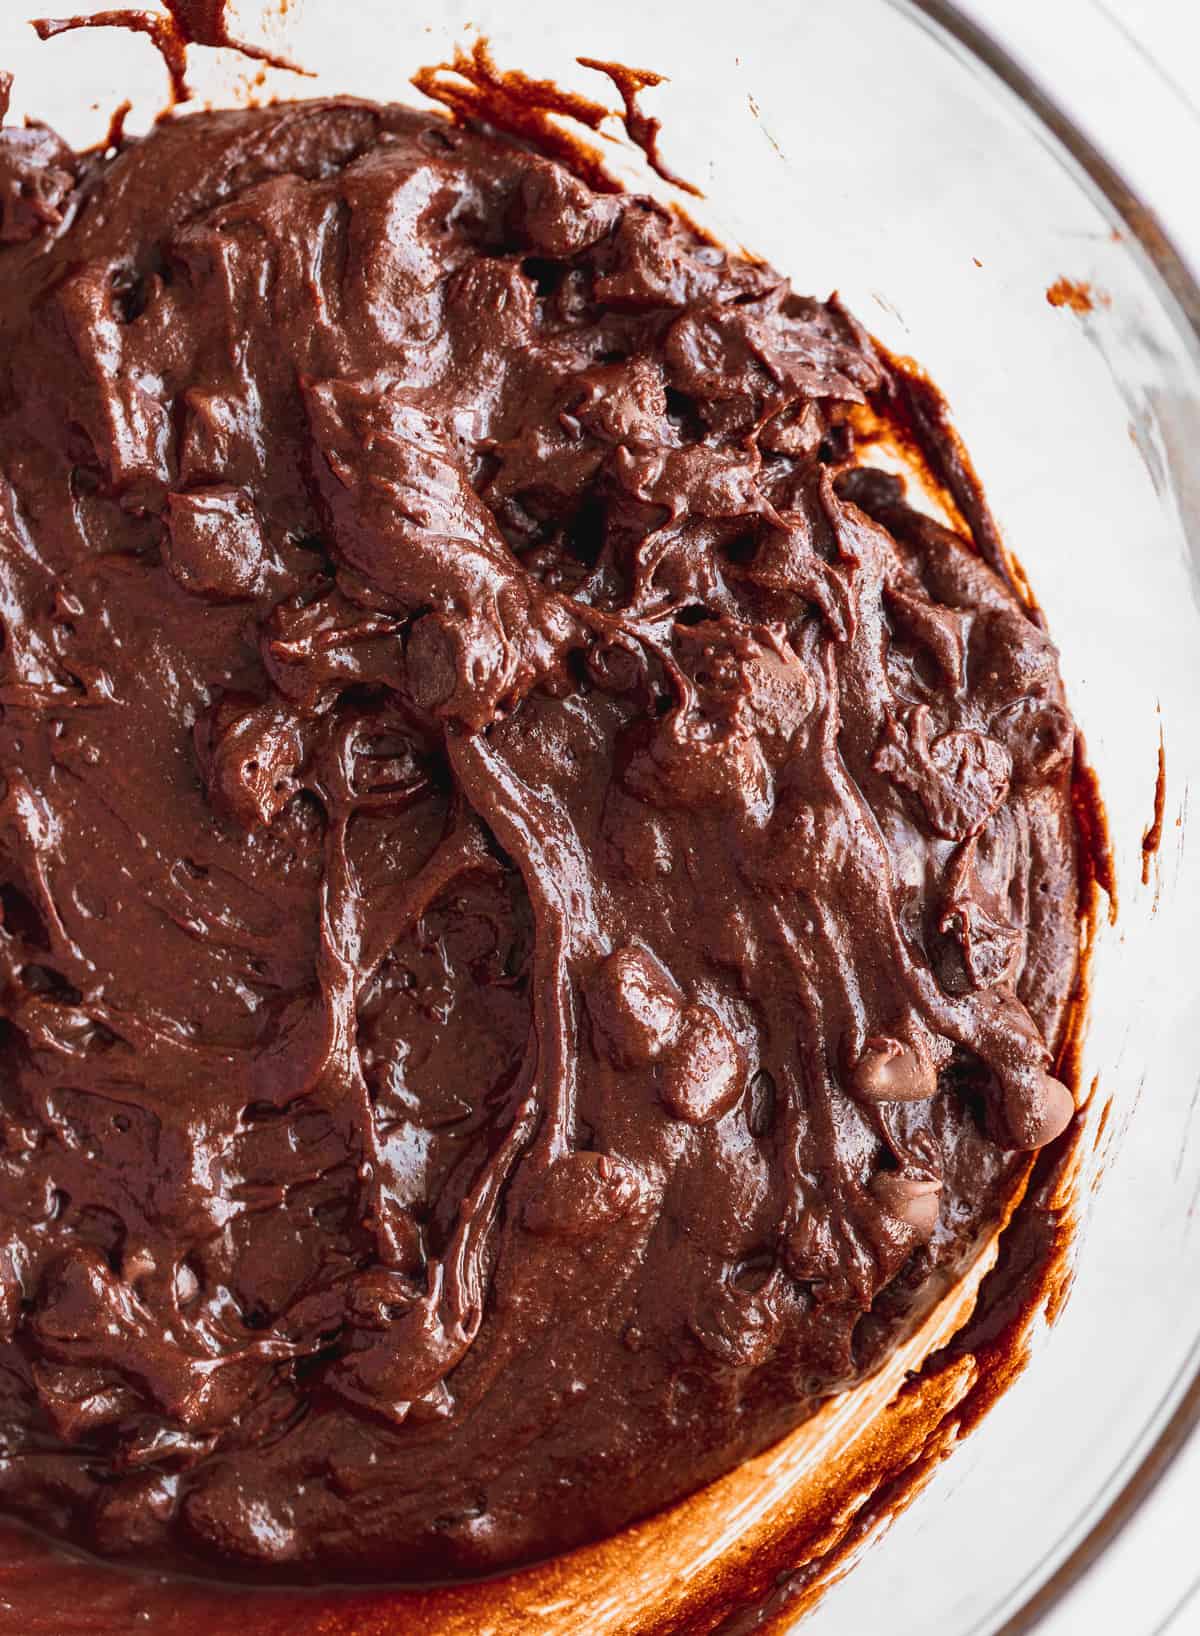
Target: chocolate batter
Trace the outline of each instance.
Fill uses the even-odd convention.
[[[771,268],[722,253],[648,199],[602,194],[528,147],[403,109],[340,99],[174,119],[110,159],[77,156],[40,126],[0,134],[0,1017],[0,1428],[0,1507],[92,1550],[234,1578],[424,1580],[490,1570],[607,1532],[731,1467],[863,1374],[956,1273],[1073,1103],[1050,1069],[1077,963],[1076,846],[1069,798],[1073,739],[1052,644],[967,542],[907,507],[899,481],[856,466],[854,405],[888,411],[891,371],[843,307],[798,296]]]

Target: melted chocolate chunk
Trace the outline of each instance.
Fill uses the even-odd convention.
[[[1072,732],[1051,643],[967,542],[905,506],[901,484],[856,468],[849,405],[887,402],[888,371],[842,308],[799,296],[772,269],[720,252],[647,198],[604,195],[530,148],[409,111],[342,99],[173,119],[110,158],[74,155],[42,128],[0,132],[0,1018],[0,1506],[100,1552],[238,1578],[421,1580],[493,1569],[607,1532],[731,1467],[869,1369],[996,1218],[1030,1148],[1052,1139],[1073,1112],[1051,1062],[1077,962],[1075,842],[1069,796]]]

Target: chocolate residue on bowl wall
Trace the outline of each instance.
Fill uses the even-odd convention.
[[[100,141],[99,148],[102,153],[116,153],[125,141],[125,123],[132,109],[132,103],[127,99],[120,102],[112,111],[104,138]]]
[[[412,86],[447,110],[453,119],[465,124],[480,123],[517,137],[566,165],[598,192],[620,192],[620,185],[609,173],[598,148],[557,122],[564,117],[595,133],[613,111],[602,104],[557,86],[552,80],[532,78],[519,70],[500,70],[486,38],[478,36],[468,48],[457,44],[451,59],[424,67],[411,77]]]
[[[636,99],[642,90],[663,84],[665,76],[650,70],[640,69],[580,56],[577,61],[581,66],[601,72],[610,78],[622,97],[625,110],[623,118],[630,140],[643,151],[650,166],[659,177],[671,185],[695,197],[702,197],[701,190],[666,167],[657,145],[662,121],[642,111]]]
[[[1153,863],[1159,851],[1163,835],[1166,794],[1166,762],[1164,737],[1160,726],[1154,801],[1152,818],[1143,835],[1142,842],[1142,882],[1149,886]]]
[[[1045,623],[1020,565],[1005,545],[968,452],[955,427],[946,399],[916,360],[893,353],[872,336],[872,344],[888,369],[886,396],[850,411],[858,443],[885,442],[902,458],[922,491],[944,511],[954,531],[971,540],[980,557],[1016,592],[1031,619],[1041,627]]]
[[[1106,896],[1108,903],[1107,921],[1115,927],[1119,912],[1119,899],[1114,857],[1106,813],[1095,772],[1088,762],[1080,739],[1077,743],[1077,752],[1073,792],[1075,822],[1079,833],[1081,868],[1089,869],[1095,882]]]
[[[525,140],[564,163],[598,192],[622,191],[621,185],[605,166],[603,153],[557,122],[564,117],[596,133],[606,121],[617,118],[624,124],[631,144],[640,149],[653,172],[670,185],[697,198],[702,196],[698,187],[668,169],[657,148],[661,122],[641,109],[637,100],[640,91],[663,84],[666,77],[654,71],[580,56],[577,63],[608,76],[623,98],[623,113],[576,93],[563,90],[553,80],[533,78],[518,70],[498,68],[486,37],[479,36],[468,49],[457,45],[451,60],[422,68],[411,78],[414,86],[462,121],[477,121]]]
[[[268,65],[294,72],[303,72],[294,62],[261,46],[233,37],[228,31],[225,0],[161,0],[166,10],[165,16],[132,8],[102,11],[97,13],[31,20],[31,25],[43,41],[80,29],[99,27],[116,27],[146,35],[162,57],[170,76],[172,104],[187,100],[190,94],[187,78],[187,53],[190,45],[232,49]]]
[[[1097,305],[1108,306],[1109,298],[1101,292],[1095,291],[1088,281],[1072,280],[1062,275],[1046,289],[1046,300],[1051,306],[1057,308],[1066,308],[1078,314],[1091,313]]]

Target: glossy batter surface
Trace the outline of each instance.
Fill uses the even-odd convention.
[[[1077,953],[1071,725],[1051,643],[967,543],[907,508],[897,481],[856,469],[850,406],[887,403],[888,371],[841,306],[800,297],[770,268],[724,255],[646,199],[595,193],[554,161],[416,112],[341,100],[178,118],[107,160],[77,157],[40,127],[0,134],[0,1016],[0,1507],[99,1551],[235,1577],[422,1579],[486,1570],[598,1535],[685,1492],[766,1444],[877,1362],[908,1317],[944,1287],[1003,1204],[1027,1150],[1059,1134],[1073,1105],[1049,1070]]]

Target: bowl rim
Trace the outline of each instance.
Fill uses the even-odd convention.
[[[985,27],[949,0],[888,0],[923,30],[962,49],[1014,94],[1053,140],[1053,145],[1083,172],[1146,258],[1162,285],[1162,305],[1187,349],[1200,357],[1200,279],[1152,206],[1146,203],[1115,165],[1067,112],[1052,92]],[[1150,1500],[1200,1425],[1200,1359],[1194,1351],[1189,1378],[1176,1404],[1114,1496],[1054,1570],[1027,1595],[1021,1606],[993,1631],[993,1636],[1025,1636],[1039,1628]]]

